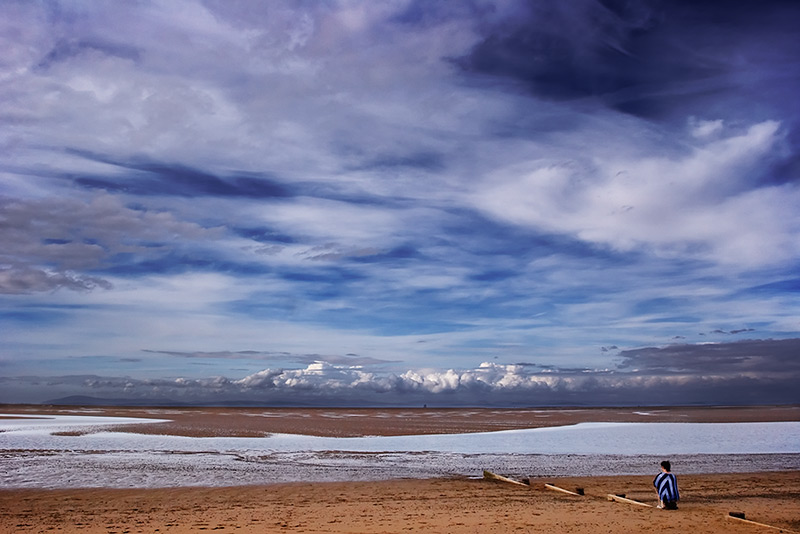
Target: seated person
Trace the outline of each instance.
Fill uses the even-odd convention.
[[[658,508],[669,509],[677,509],[677,501],[680,499],[677,482],[675,475],[671,473],[671,467],[670,462],[665,460],[661,462],[661,472],[655,478],[653,483],[656,489],[659,499],[659,503]]]

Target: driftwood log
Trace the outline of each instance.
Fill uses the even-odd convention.
[[[781,532],[792,533],[797,532],[791,530],[750,520],[745,519],[745,512],[731,512],[725,517],[728,519],[749,524],[754,526],[758,526],[772,529],[777,530]]]
[[[553,485],[554,484],[545,483],[544,485],[546,489],[547,489],[560,492],[571,495],[579,496],[583,494],[582,492],[575,492]]]
[[[523,486],[530,487],[529,484],[522,482],[517,481],[501,475],[499,475],[485,469],[483,472],[484,479],[501,481],[504,482]]]
[[[644,503],[630,499],[624,497],[624,494],[620,495],[608,494],[607,498],[609,501],[613,501],[627,504],[631,504],[640,506],[645,507],[652,507],[652,505]]]

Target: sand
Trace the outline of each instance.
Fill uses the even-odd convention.
[[[390,532],[463,533],[506,532],[571,532],[592,533],[661,532],[721,533],[800,532],[800,471],[785,472],[689,475],[678,474],[682,498],[678,511],[667,511],[607,501],[606,495],[623,493],[630,499],[656,504],[650,476],[532,479],[529,487],[488,480],[450,479],[281,484],[216,488],[23,490],[0,490],[0,533],[23,532],[43,533],[62,532],[121,534],[168,532],[176,534],[207,531],[248,533],[287,532],[370,533]],[[468,432],[566,424],[584,421],[674,421],[707,422],[800,420],[799,407],[530,410],[413,410],[213,409],[85,408],[0,406],[0,413],[110,415],[169,418],[171,423],[118,428],[125,431],[195,435],[262,435],[273,431],[325,435],[351,435]],[[545,489],[545,481],[567,489],[583,488],[585,496],[572,496]],[[773,529],[726,518],[729,512],[743,512],[749,520],[777,527]]]
[[[339,437],[350,437],[370,435],[410,435],[482,432],[556,426],[589,422],[690,422],[699,423],[800,421],[800,406],[701,407],[613,408],[538,408],[534,409],[444,408],[362,408],[334,409],[312,408],[193,408],[79,407],[28,405],[0,405],[0,413],[40,415],[88,415],[169,419],[168,423],[121,425],[114,430],[147,434],[165,434],[195,437],[257,437],[272,433],[284,433]]]
[[[250,533],[281,532],[371,533],[416,531],[429,533],[550,532],[613,533],[638,532],[747,533],[778,532],[769,528],[736,522],[725,517],[730,511],[745,512],[748,519],[778,527],[786,532],[800,530],[800,472],[751,474],[679,476],[683,499],[677,512],[610,502],[606,498],[607,493],[624,493],[630,498],[654,504],[649,477],[610,477],[534,480],[530,488],[486,480],[401,480],[397,481],[278,485],[255,487],[134,490],[0,491],[0,532],[68,532],[118,534],[165,532],[175,534],[206,531]],[[575,497],[543,489],[546,481],[568,489],[584,488],[585,496]]]

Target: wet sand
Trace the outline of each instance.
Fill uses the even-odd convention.
[[[679,476],[682,498],[679,511],[667,511],[607,501],[607,493],[625,493],[627,497],[654,504],[654,495],[650,488],[651,477],[609,477],[532,480],[530,488],[486,480],[402,480],[398,481],[276,485],[256,487],[130,490],[0,491],[0,532],[68,532],[118,534],[165,532],[175,534],[206,531],[250,533],[279,532],[371,533],[412,531],[433,533],[548,532],[614,533],[641,532],[743,533],[778,532],[772,529],[727,519],[728,512],[744,512],[748,519],[790,531],[800,530],[800,473],[780,473]],[[546,481],[568,489],[583,487],[586,496],[576,497],[543,489]]]
[[[435,408],[344,409],[302,408],[209,408],[83,407],[28,405],[0,405],[0,413],[30,415],[88,415],[169,419],[168,423],[121,425],[114,430],[147,434],[165,434],[195,437],[258,437],[273,433],[282,433],[340,437],[375,435],[411,435],[482,432],[568,425],[584,422],[690,422],[699,423],[800,421],[800,406],[720,407],[594,408],[493,409]]]

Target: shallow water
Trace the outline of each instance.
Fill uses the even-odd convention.
[[[652,473],[660,460],[669,457],[678,473],[705,473],[800,469],[800,422],[754,423],[584,423],[572,426],[471,434],[338,438],[277,434],[261,438],[199,438],[145,435],[117,432],[101,432],[83,435],[52,435],[98,424],[105,425],[142,421],[117,418],[59,416],[34,421],[0,420],[0,488],[221,486],[301,481],[335,481],[454,476],[479,476],[484,468],[516,477],[539,476],[573,476]]]

